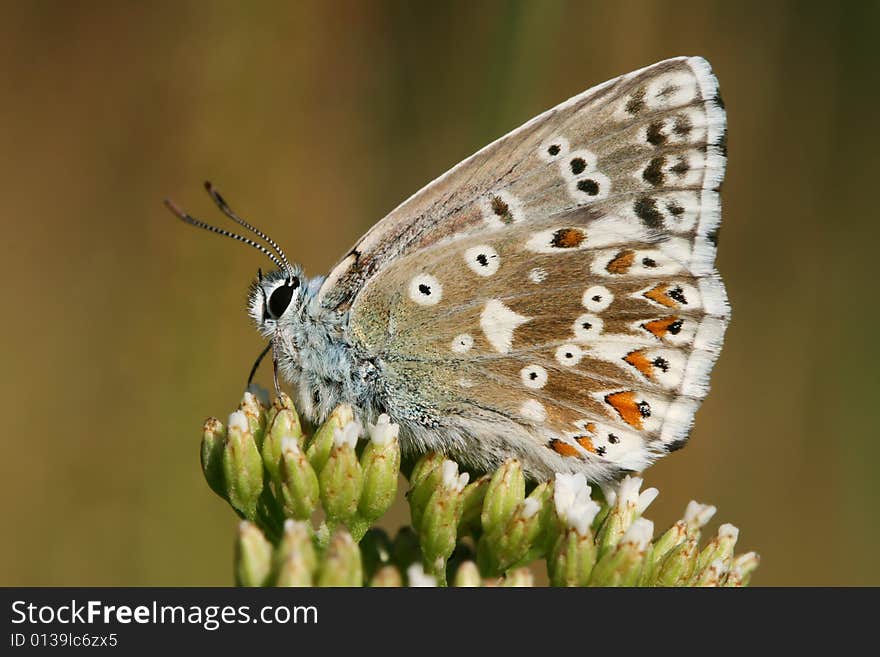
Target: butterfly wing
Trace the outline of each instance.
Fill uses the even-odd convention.
[[[349,338],[356,352],[380,367],[386,407],[427,447],[439,446],[476,465],[490,466],[511,453],[520,454],[531,473],[543,477],[555,471],[584,471],[596,479],[643,467],[659,454],[683,444],[720,347],[729,314],[724,289],[714,268],[715,238],[720,217],[718,194],[725,163],[725,117],[709,65],[700,58],[680,58],[660,63],[596,87],[551,110],[476,154],[405,202],[369,232],[326,281],[320,295],[326,308],[350,309]]]

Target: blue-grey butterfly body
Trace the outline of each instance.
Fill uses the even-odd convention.
[[[597,86],[545,113],[478,152],[407,200],[369,231],[326,277],[306,280],[298,269],[271,273],[253,285],[248,311],[272,346],[280,374],[295,387],[300,411],[319,422],[339,403],[349,403],[370,421],[383,411],[401,426],[403,445],[413,451],[438,450],[472,467],[488,469],[515,455],[533,478],[545,479],[557,472],[584,472],[591,480],[606,480],[643,467],[684,443],[721,346],[730,311],[714,262],[720,207],[718,192],[725,166],[725,115],[709,65],[702,58],[671,59]]]

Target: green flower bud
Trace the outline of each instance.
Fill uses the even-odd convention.
[[[534,587],[534,574],[526,567],[522,567],[511,570],[504,578],[502,582],[502,586],[507,587]]]
[[[263,464],[253,437],[247,418],[244,413],[237,411],[230,416],[222,461],[229,503],[245,517],[252,520],[255,518],[257,505],[263,486]]]
[[[215,418],[208,418],[205,422],[203,428],[203,436],[201,444],[201,465],[206,480],[211,489],[223,499],[227,499],[227,494],[223,466],[223,459],[224,445],[226,438],[226,432],[221,422]]]
[[[301,451],[295,438],[289,437],[282,440],[282,456],[280,460],[279,481],[279,490],[285,516],[301,520],[309,519],[316,508],[319,498],[319,487],[318,478],[305,455]]]
[[[481,529],[481,514],[484,501],[491,479],[491,475],[484,475],[475,481],[467,485],[463,491],[462,514],[459,522],[458,535],[460,537],[475,534]]]
[[[312,529],[308,522],[287,519],[284,524],[284,529],[276,551],[276,563],[280,563],[295,552],[301,555],[303,562],[311,576],[316,570],[319,561]]]
[[[695,571],[695,575],[693,581],[692,586],[697,587],[716,587],[721,586],[722,581],[726,578],[728,570],[728,565],[721,559],[716,559],[707,566],[701,570]]]
[[[558,538],[547,561],[548,576],[552,586],[569,587],[586,586],[590,579],[596,560],[597,549],[591,531],[582,536],[575,528],[568,528]]]
[[[522,503],[525,497],[525,481],[520,462],[514,458],[505,462],[493,475],[485,495],[481,517],[482,527],[487,536],[496,537],[501,534],[518,506]]]
[[[432,452],[424,455],[418,459],[411,472],[409,477],[409,481],[411,488],[415,488],[447,459],[441,454]]]
[[[360,552],[357,545],[348,532],[340,528],[332,536],[324,558],[319,568],[317,576],[317,584],[321,587],[358,587],[363,585],[363,576]]]
[[[584,474],[567,474],[557,473],[555,479],[553,489],[553,504],[558,525],[561,529],[551,550],[547,562],[548,574],[553,585],[558,586],[585,586],[589,580],[597,558],[597,550],[592,529],[593,522],[601,507],[591,499],[591,489],[587,484]]]
[[[504,530],[492,543],[498,565],[501,570],[505,570],[529,557],[536,558],[543,549],[539,535],[546,529],[548,517],[551,507],[549,502],[555,491],[548,481],[536,487],[528,497],[518,506]]]
[[[272,546],[259,529],[252,522],[244,521],[239,524],[237,540],[235,546],[235,578],[237,586],[265,586],[268,582],[270,576],[272,564]]]
[[[698,543],[696,538],[689,538],[682,543],[668,552],[656,568],[655,586],[669,587],[686,585],[694,573],[698,551]]]
[[[645,562],[640,580],[640,586],[655,586],[659,565],[668,554],[687,539],[687,526],[684,520],[679,520],[657,540],[647,553],[645,557]]]
[[[699,578],[704,569],[708,568],[714,561],[721,560],[725,566],[725,573],[733,557],[734,548],[738,539],[739,531],[735,526],[729,523],[725,523],[720,526],[716,536],[700,553],[697,560],[695,576]]]
[[[453,581],[453,586],[458,587],[479,587],[483,584],[476,564],[472,561],[465,561],[457,568]]]
[[[282,394],[274,401],[267,417],[267,427],[261,451],[264,464],[272,480],[278,483],[283,438],[294,438],[301,451],[304,446],[304,437],[299,418],[289,396]]]
[[[446,460],[440,469],[442,478],[424,509],[419,535],[424,558],[431,572],[442,586],[446,584],[445,569],[446,562],[453,553],[456,543],[458,523],[461,516],[463,493],[469,475],[465,473],[459,474],[457,463]]]
[[[659,491],[655,488],[649,488],[640,492],[643,479],[639,477],[626,476],[620,482],[616,491],[610,490],[606,492],[606,498],[610,506],[610,510],[597,536],[600,558],[620,541],[636,519],[640,517],[657,496]]]
[[[417,462],[411,475],[411,488],[408,494],[411,516],[411,523],[414,529],[418,532],[421,526],[423,513],[428,502],[442,479],[442,464],[445,460],[442,456],[435,454],[428,454]]]
[[[602,556],[595,565],[590,582],[590,586],[633,586],[638,582],[646,554],[650,545],[653,534],[653,522],[643,518],[637,518],[616,545]]]
[[[317,568],[318,560],[312,535],[311,527],[306,523],[291,520],[287,520],[284,525],[284,531],[274,555],[274,567],[276,586],[312,586],[314,573]]]
[[[699,541],[702,527],[706,525],[716,513],[716,507],[711,505],[704,505],[693,500],[687,505],[683,519],[687,526],[688,530],[688,538],[693,538]]]
[[[262,404],[258,396],[250,391],[246,391],[240,404],[239,411],[243,413],[247,419],[248,425],[258,450],[261,449],[265,432],[266,424],[266,409]]]
[[[302,554],[298,552],[293,552],[281,563],[277,571],[275,586],[280,587],[309,587],[313,586],[313,576],[308,567]]]
[[[370,580],[370,587],[403,587],[403,578],[399,570],[394,565],[385,565],[380,568]]]
[[[321,500],[329,522],[334,525],[343,524],[348,526],[357,520],[357,509],[363,486],[363,474],[355,452],[355,447],[361,427],[357,422],[350,422],[342,429],[336,429],[334,435],[334,443],[329,456],[319,476]]]
[[[400,468],[400,447],[398,439],[399,425],[389,423],[389,417],[383,414],[379,418],[376,425],[372,427],[370,441],[365,447],[360,460],[363,473],[363,488],[358,507],[359,514],[368,525],[383,515],[391,505],[396,497]]]
[[[337,407],[320,427],[315,432],[306,450],[307,455],[315,471],[320,474],[326,463],[334,444],[334,437],[337,430],[342,430],[354,421],[353,411],[350,406],[344,404]]]
[[[760,562],[760,558],[758,554],[754,552],[748,552],[737,556],[733,559],[725,581],[724,585],[730,587],[741,587],[747,585],[753,572],[758,566]]]

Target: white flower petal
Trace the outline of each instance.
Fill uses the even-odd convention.
[[[688,503],[684,516],[684,520],[689,527],[695,529],[700,529],[711,520],[717,510],[715,506],[701,504],[693,500]]]
[[[656,498],[660,492],[656,487],[651,487],[641,492],[638,498],[637,505],[637,512],[640,516],[644,512]]]
[[[371,441],[378,445],[385,445],[398,437],[399,433],[399,424],[391,424],[389,415],[383,413],[378,418],[376,424],[371,427],[370,436]]]
[[[619,510],[623,511],[629,508],[636,508],[639,496],[639,490],[643,482],[642,477],[635,477],[627,475],[621,481],[617,491],[617,498],[616,503]]]
[[[731,539],[735,542],[738,538],[740,530],[732,524],[728,523],[723,523],[718,529],[718,539]]]
[[[353,448],[355,447],[359,436],[362,430],[362,425],[356,421],[350,421],[340,429],[336,428],[333,435],[334,446],[341,447],[346,444]]]
[[[442,482],[443,487],[453,491],[460,491],[464,488],[468,481],[469,477],[468,473],[458,473],[458,464],[450,460],[446,460],[441,464]]]
[[[622,542],[631,544],[641,551],[646,550],[653,537],[654,527],[654,523],[644,518],[639,518],[634,521],[632,525],[623,536]]]

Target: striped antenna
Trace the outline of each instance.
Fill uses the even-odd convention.
[[[290,278],[292,275],[291,268],[285,257],[284,264],[280,261],[278,257],[262,245],[248,238],[224,229],[213,226],[195,218],[182,210],[170,200],[165,199],[164,204],[174,215],[182,221],[193,226],[207,230],[242,242],[258,250],[268,257],[276,266],[280,270],[286,270]]]
[[[204,187],[220,210],[229,218],[258,236],[270,245],[284,263],[289,279],[293,277],[293,269],[289,261],[283,251],[277,243],[262,231],[238,216],[229,206],[225,200],[212,184],[211,182],[205,181]]]

